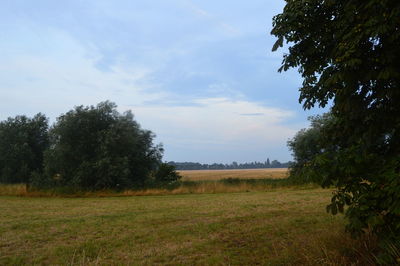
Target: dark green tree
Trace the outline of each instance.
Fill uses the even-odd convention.
[[[42,114],[40,113],[31,118],[24,116],[17,116],[14,118],[10,118],[0,123],[0,183],[28,183],[34,173],[41,173],[43,169],[43,155],[44,151],[48,146],[48,119]]]
[[[309,128],[301,129],[292,139],[287,142],[288,147],[292,151],[292,155],[294,159],[290,167],[290,174],[289,178],[296,183],[308,183],[312,182],[321,184],[324,176],[320,172],[314,162],[317,156],[322,154],[325,150],[324,145],[324,137],[323,132],[329,125],[329,124],[334,122],[334,118],[331,113],[325,113],[327,114],[308,117],[311,124]]]
[[[178,181],[182,178],[181,177],[173,165],[165,163],[161,163],[158,168],[154,175],[154,176],[156,183],[163,184],[170,184]]]
[[[56,123],[50,130],[50,148],[45,155],[45,180],[40,180],[35,184],[49,184],[53,186],[61,186],[82,189],[94,189],[140,187],[144,185],[150,174],[160,165],[163,150],[161,146],[153,144],[154,134],[150,131],[141,129],[140,125],[134,120],[131,111],[121,114],[117,112],[115,104],[107,101],[91,107],[79,106],[58,118]]]
[[[284,55],[280,71],[297,67],[303,78],[303,83],[300,89],[300,101],[307,110],[317,105],[324,107],[332,101],[332,114],[336,117],[335,122],[324,131],[325,151],[313,160],[320,174],[324,175],[324,186],[336,185],[337,192],[328,208],[333,213],[343,210],[345,204],[349,206],[346,213],[349,221],[347,228],[356,234],[370,229],[382,239],[398,239],[400,235],[400,67],[400,1],[393,0],[287,0],[283,12],[274,17],[272,33],[278,38],[273,48],[274,51],[285,42],[289,43],[288,53]]]

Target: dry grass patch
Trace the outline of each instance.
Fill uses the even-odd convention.
[[[27,191],[26,186],[25,184],[0,184],[0,196],[22,196],[27,195]]]

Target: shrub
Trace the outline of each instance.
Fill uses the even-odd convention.
[[[181,177],[177,171],[175,170],[175,166],[165,163],[161,163],[158,168],[154,173],[154,180],[157,186],[163,186],[174,187],[180,185],[179,181],[180,181]]]

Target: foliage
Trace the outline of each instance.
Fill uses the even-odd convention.
[[[370,229],[382,239],[398,239],[400,235],[400,154],[400,51],[398,47],[400,40],[400,2],[396,0],[287,0],[283,13],[274,17],[272,34],[279,37],[272,50],[284,45],[284,40],[290,44],[289,53],[284,55],[280,71],[297,66],[303,78],[303,83],[300,89],[300,101],[307,110],[317,105],[324,107],[332,100],[332,114],[336,117],[335,121],[323,131],[325,151],[312,160],[318,172],[324,176],[323,186],[336,185],[337,191],[328,210],[333,213],[343,210],[344,205],[349,205],[346,214],[349,221],[347,228],[356,234]]]
[[[17,116],[14,118],[10,118],[0,123],[0,183],[28,183],[29,179],[36,173],[42,172],[43,158],[43,153],[48,145],[48,120],[43,114],[39,113],[32,118],[29,118],[25,116]]]
[[[153,170],[157,168],[160,163],[163,150],[161,146],[153,144],[154,134],[150,131],[141,129],[140,125],[134,120],[131,112],[118,113],[114,103],[106,101],[94,106],[87,107],[79,106],[58,118],[56,124],[49,130],[50,140],[50,147],[45,154],[45,175],[34,180],[37,185],[65,187],[75,187],[79,189],[96,189],[138,187],[143,186]]]
[[[322,176],[316,168],[313,162],[317,156],[323,153],[324,149],[322,141],[323,137],[323,129],[330,123],[332,123],[334,118],[331,113],[325,113],[327,114],[308,117],[311,124],[309,128],[300,130],[287,144],[292,153],[294,160],[290,167],[290,172],[289,179],[296,183],[309,183],[311,182],[321,184],[322,182]]]
[[[158,183],[166,183],[168,184],[179,181],[182,178],[181,175],[179,175],[178,171],[177,173],[174,166],[166,163],[161,163],[158,168],[154,175],[155,181]]]

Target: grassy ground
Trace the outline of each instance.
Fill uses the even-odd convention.
[[[319,189],[290,189],[286,188],[267,192],[171,195],[161,196],[86,198],[37,198],[0,196],[0,265],[34,264],[103,265],[115,264],[148,265],[162,264],[173,265],[258,265],[344,265],[354,263],[364,265],[368,263],[362,242],[352,240],[343,233],[343,217],[326,214],[325,207],[331,195],[331,191]]]
[[[276,179],[285,178],[288,176],[288,172],[287,168],[270,168],[268,169],[244,169],[222,170],[184,170],[178,171],[182,176],[184,181],[214,180],[212,181],[219,180],[229,178],[252,179]]]

